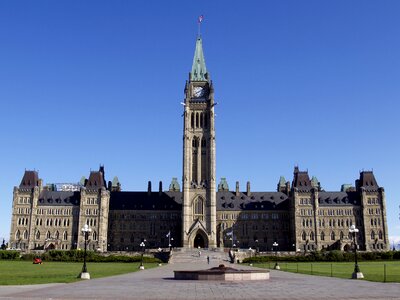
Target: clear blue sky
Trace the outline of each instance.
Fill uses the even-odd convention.
[[[156,188],[160,179],[167,189],[172,177],[182,177],[182,105],[184,84],[190,70],[194,51],[198,15],[204,14],[202,33],[206,63],[215,86],[217,105],[217,177],[226,177],[232,190],[237,179],[244,190],[246,181],[251,181],[252,190],[274,191],[280,175],[291,181],[294,164],[318,177],[323,188],[328,191],[339,190],[342,183],[354,183],[361,170],[374,170],[378,183],[386,189],[389,235],[400,239],[399,210],[400,187],[398,181],[400,162],[399,122],[400,96],[400,1],[107,1],[0,1],[0,115],[0,237],[9,237],[13,187],[19,184],[25,169],[37,169],[44,182],[75,182],[104,163],[108,181],[117,174],[124,190],[145,190],[150,179]]]

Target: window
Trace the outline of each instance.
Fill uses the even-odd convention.
[[[37,231],[35,237],[38,241],[40,238],[40,231]]]
[[[331,240],[334,241],[335,239],[335,234],[333,231],[331,234]]]
[[[18,229],[15,235],[16,240],[19,240],[20,238],[20,232]]]
[[[383,239],[383,236],[382,231],[379,231],[379,239]]]
[[[28,239],[28,232],[26,231],[24,231],[23,237],[24,239]]]
[[[63,240],[67,240],[68,239],[68,235],[66,231],[64,231],[63,236]]]
[[[204,220],[203,219],[203,200],[200,198],[196,198],[193,204],[194,212],[194,219]]]
[[[344,237],[344,234],[341,230],[340,235],[340,236],[341,241]]]
[[[306,239],[306,234],[303,230],[302,236],[302,240],[305,241]]]
[[[314,240],[314,232],[311,232],[310,235],[310,240]]]
[[[371,231],[371,240],[374,240],[375,238],[375,232],[373,231]]]

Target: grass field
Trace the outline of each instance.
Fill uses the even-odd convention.
[[[280,262],[279,264],[282,271],[323,276],[328,276],[342,278],[351,278],[354,268],[354,262],[315,262],[311,263],[307,262],[301,262],[297,263],[293,262],[288,263]],[[365,280],[381,282],[400,282],[400,261],[365,261],[358,264]],[[269,263],[261,264],[254,264],[254,266],[266,268],[273,268],[275,264],[273,261]]]
[[[41,265],[35,265],[30,261],[14,261],[0,260],[0,285],[23,285],[32,284],[55,283],[67,283],[82,280],[76,277],[80,274],[82,268],[82,263],[68,262],[45,262]],[[87,268],[92,278],[98,278],[122,274],[138,271],[140,263],[87,263]],[[145,268],[157,267],[157,263],[150,263],[145,264]]]

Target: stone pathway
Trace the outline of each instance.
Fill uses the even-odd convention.
[[[201,257],[197,262],[185,263],[175,263],[156,268],[128,274],[67,284],[54,284],[27,286],[0,286],[0,299],[132,299],[169,299],[178,300],[205,299],[209,300],[220,299],[312,299],[400,299],[400,284],[390,283],[377,283],[358,280],[331,278],[289,273],[271,270],[271,279],[267,281],[233,282],[179,281],[173,279],[173,270],[200,270],[219,265],[222,261],[214,260],[208,265],[205,257]],[[246,269],[250,267],[239,265],[233,265],[237,268]]]

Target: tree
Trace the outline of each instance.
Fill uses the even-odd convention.
[[[4,237],[1,245],[1,247],[0,245],[1,250],[5,250],[7,247],[6,243],[5,245],[5,241]]]

